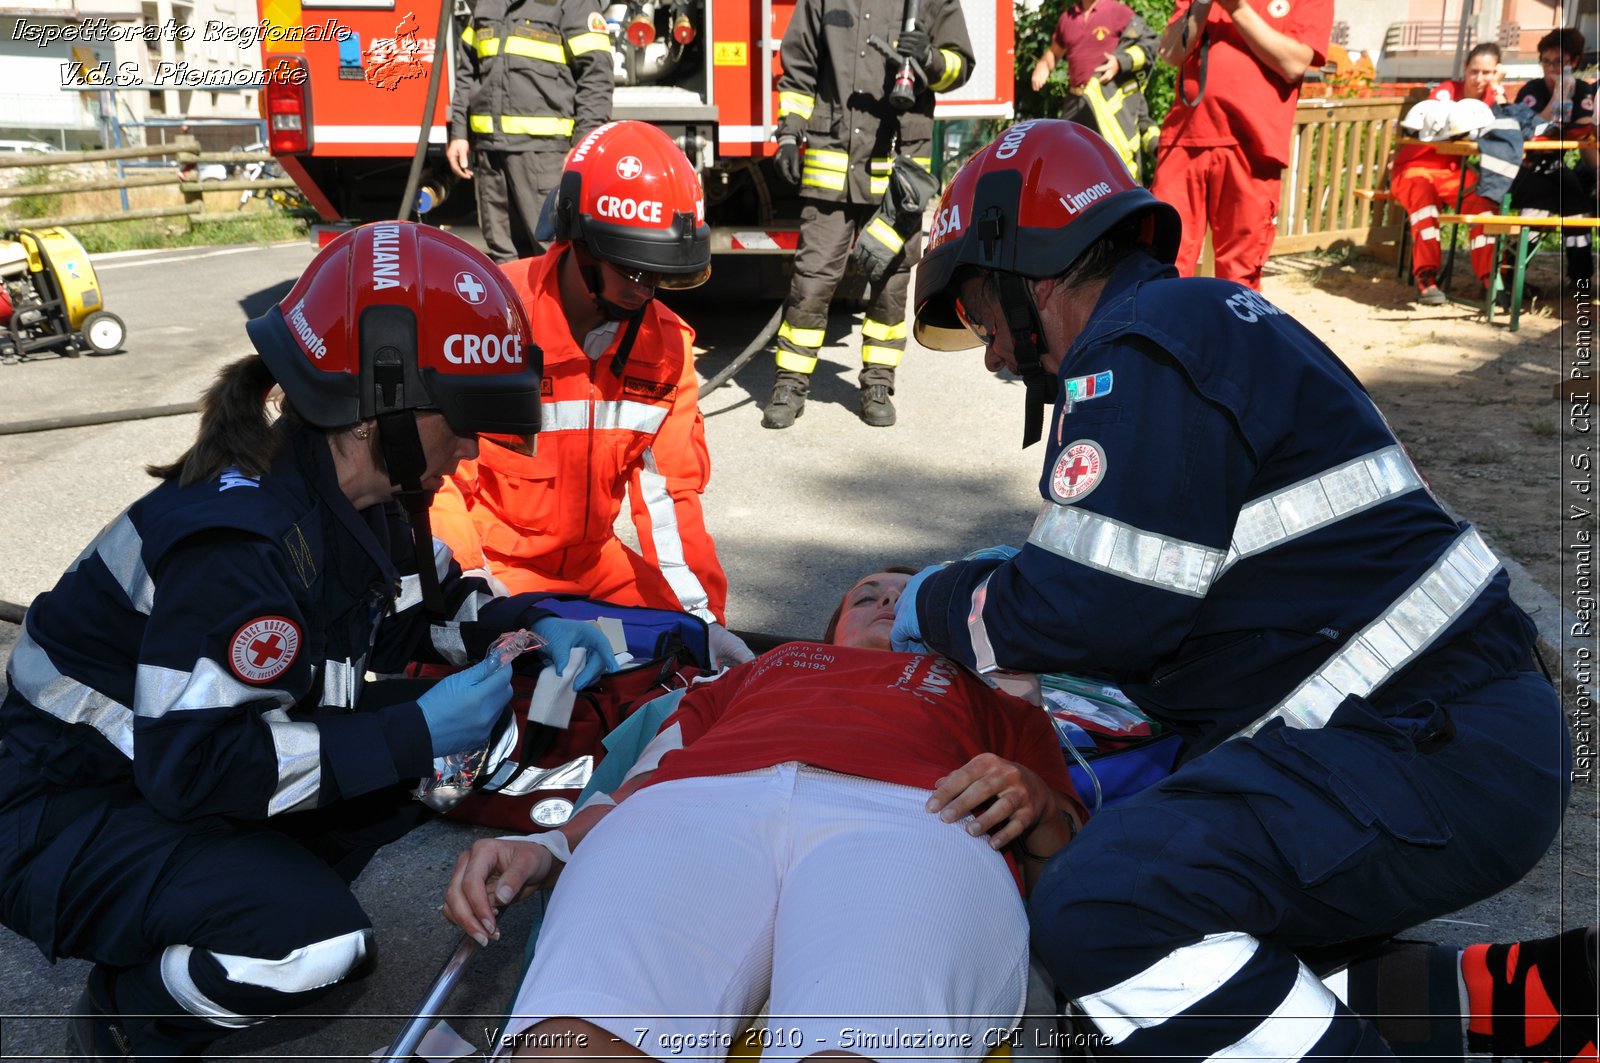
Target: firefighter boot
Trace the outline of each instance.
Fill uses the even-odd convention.
[[[809,375],[791,370],[779,369],[769,401],[763,412],[762,427],[772,429],[787,429],[802,415],[809,388]]]
[[[134,1059],[132,1043],[119,1018],[114,1013],[106,969],[98,965],[90,971],[85,988],[78,1001],[71,1021],[72,1044],[75,1054],[92,1061],[121,1061]]]
[[[860,375],[860,417],[867,425],[875,427],[887,427],[896,424],[896,412],[890,397],[894,392],[895,367],[879,365],[867,365],[862,368]]]

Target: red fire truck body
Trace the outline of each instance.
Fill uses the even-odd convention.
[[[439,41],[439,0],[259,0],[267,87],[262,96],[271,150],[326,223],[345,223],[397,217],[418,142],[433,67],[444,63],[428,130],[419,200],[431,220],[472,220],[471,185],[457,186],[443,157],[459,14],[451,23],[450,40]],[[671,133],[702,174],[717,252],[792,252],[798,211],[793,192],[774,180],[768,163],[777,111],[778,45],[793,9],[793,0],[605,0],[617,78],[612,116],[649,121]],[[938,118],[1009,118],[1012,113],[1013,0],[981,0],[964,6],[978,60],[970,83],[938,102]]]

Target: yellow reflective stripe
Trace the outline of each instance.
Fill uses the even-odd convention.
[[[1112,107],[1105,98],[1101,84],[1096,78],[1091,78],[1085,87],[1083,97],[1088,101],[1100,131],[1110,147],[1118,154],[1132,177],[1138,178],[1138,148],[1123,130],[1116,117],[1117,109]]]
[[[880,177],[874,176],[869,179],[869,195],[880,195],[887,192],[890,178],[887,176]]]
[[[864,338],[884,341],[903,340],[907,337],[907,329],[904,321],[894,324],[883,323],[867,317],[864,321],[862,330]]]
[[[494,130],[492,116],[484,115],[470,115],[469,120],[469,130],[474,133],[485,134],[492,134]]]
[[[815,100],[813,96],[790,91],[780,92],[778,115],[781,118],[792,114],[803,119],[809,120],[813,112]]]
[[[573,55],[582,55],[594,51],[611,48],[609,34],[592,32],[587,32],[567,38],[567,45]]]
[[[500,129],[503,133],[536,136],[548,136],[571,137],[575,126],[575,119],[546,116],[521,116],[503,115],[500,120]]]
[[[807,168],[812,168],[843,173],[847,173],[849,168],[849,155],[845,152],[815,149],[808,148],[805,157],[805,164]]]
[[[1148,58],[1141,48],[1137,45],[1130,45],[1126,50],[1130,60],[1132,71],[1137,71],[1143,68],[1148,62]]]
[[[498,37],[488,36],[475,41],[475,50],[478,57],[483,58],[490,57],[498,54],[500,47],[500,42]]]
[[[825,339],[825,330],[818,328],[798,328],[785,321],[780,326],[778,333],[779,338],[786,340],[798,346],[815,350],[821,347]]]
[[[962,72],[962,59],[959,53],[942,48],[938,49],[945,60],[944,74],[934,83],[929,87],[935,92],[941,92],[955,85],[959,79]]]
[[[842,173],[819,172],[810,168],[803,170],[802,179],[802,185],[809,185],[841,192],[845,188],[847,175]]]
[[[924,157],[910,156],[911,160],[925,170],[931,172],[932,168],[932,157]]]
[[[474,27],[469,25],[462,30],[461,37],[462,41],[470,48],[475,47],[476,41],[476,35]]]
[[[881,174],[886,175],[892,171],[894,160],[892,157],[874,157],[869,160],[868,170],[870,174],[877,175]]]
[[[777,368],[809,375],[814,371],[818,361],[818,356],[806,356],[793,352],[780,349],[776,354],[775,360]]]
[[[874,216],[865,228],[862,236],[873,238],[894,253],[901,251],[904,246],[904,240],[896,230],[882,216]],[[868,336],[865,325],[862,333]],[[891,337],[881,336],[876,338],[886,339]]]
[[[523,37],[513,36],[505,39],[503,50],[508,54],[525,56],[565,66],[567,62],[565,49],[560,43],[534,40]]]
[[[897,367],[900,363],[904,353],[903,349],[886,347],[875,345],[863,344],[862,351],[863,364]]]

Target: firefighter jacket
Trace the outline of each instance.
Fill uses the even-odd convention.
[[[469,25],[462,32],[458,46],[450,119],[450,138],[469,138],[477,145],[494,151],[565,151],[581,137],[610,120],[614,75],[610,36],[596,0],[479,0]]]
[[[1120,70],[1109,85],[1092,76],[1080,86],[1074,86],[1064,106],[1062,117],[1095,128],[1115,150],[1136,181],[1142,179],[1141,167],[1142,155],[1153,155],[1160,130],[1152,120],[1143,90],[1157,52],[1158,38],[1140,16],[1129,11],[1127,23],[1121,30],[1116,46],[1107,53],[1118,60]]]
[[[1319,340],[1259,294],[1229,281],[1177,278],[1175,270],[1139,251],[1121,263],[1107,283],[1089,321],[1065,354],[1040,489],[1045,502],[1025,546],[1013,559],[957,562],[928,577],[918,597],[918,618],[927,644],[981,670],[1069,671],[1110,677],[1149,715],[1188,737],[1197,752],[1277,718],[1292,727],[1320,727],[1351,695],[1387,716],[1431,700],[1437,703],[1532,666],[1533,624],[1509,599],[1507,575],[1474,529],[1445,514],[1359,382]]]
[[[934,94],[960,88],[972,75],[974,55],[958,0],[923,0],[917,25],[929,35],[937,57],[928,74],[932,84],[919,88],[913,107],[901,113],[889,102],[899,65],[867,42],[873,35],[892,44],[898,39],[905,12],[904,0],[801,0],[792,16],[780,47],[783,70],[779,78],[779,134],[803,136],[806,144],[800,194],[815,199],[863,204],[879,202],[886,190],[895,154],[907,154],[931,172]]]
[[[255,819],[312,809],[432,774],[431,738],[422,712],[412,700],[375,709],[360,706],[367,671],[397,673],[412,659],[459,664],[482,658],[495,635],[549,615],[513,599],[493,598],[484,580],[464,577],[441,545],[435,544],[446,613],[430,622],[423,609],[410,531],[394,503],[357,511],[340,490],[325,435],[280,426],[284,445],[269,474],[256,479],[234,472],[187,486],[165,481],[110,522],[54,586],[32,604],[7,669],[8,692],[0,708],[5,754],[22,769],[0,779],[0,801],[41,789],[133,785],[160,814],[179,821],[210,815]]]
[[[649,302],[627,361],[617,373],[613,358],[627,323],[607,351],[592,360],[571,334],[559,296],[558,269],[570,246],[557,242],[546,254],[502,267],[522,297],[544,353],[541,427],[532,456],[489,442],[476,460],[462,463],[434,500],[433,531],[459,553],[463,567],[486,569],[514,592],[549,588],[555,579],[584,583],[586,566],[602,563],[603,547],[618,548],[614,527],[626,492],[646,568],[638,584],[643,605],[689,611],[708,621],[723,621],[727,582],[705,523],[700,500],[710,477],[710,460],[699,410],[691,328],[657,299]]]

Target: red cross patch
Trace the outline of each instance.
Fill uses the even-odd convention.
[[[1102,481],[1106,467],[1104,451],[1092,440],[1079,440],[1071,443],[1062,450],[1051,473],[1050,484],[1051,493],[1058,502],[1066,503],[1078,500],[1090,493]]]
[[[265,683],[283,674],[292,664],[298,652],[301,639],[300,631],[292,621],[280,616],[269,616],[256,619],[242,626],[232,639],[229,649],[229,666],[239,678],[252,683]]]

